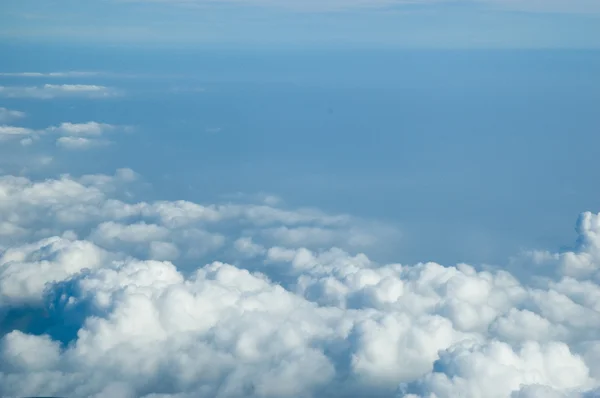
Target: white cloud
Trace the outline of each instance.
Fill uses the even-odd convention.
[[[0,141],[7,140],[15,138],[21,138],[36,134],[36,131],[28,128],[13,126],[0,125]]]
[[[29,146],[33,144],[33,139],[31,138],[25,138],[20,140],[20,144],[23,146]]]
[[[85,150],[110,145],[112,142],[102,137],[108,133],[119,132],[128,132],[133,130],[128,126],[120,126],[92,121],[83,123],[78,123],[64,122],[57,126],[52,126],[42,130],[34,130],[29,128],[14,126],[0,125],[0,141],[6,141],[14,139],[18,140],[22,146],[30,146],[43,135],[50,134],[57,134],[61,136],[56,139],[56,145],[67,150]],[[2,116],[0,111],[0,117]]]
[[[8,248],[0,257],[0,290],[2,294],[0,298],[0,305],[13,305],[17,303],[28,303],[41,300],[46,282],[60,281],[85,268],[94,268],[100,266],[107,254],[101,249],[89,242],[83,241],[72,241],[58,237],[51,237],[34,243]]]
[[[93,121],[82,123],[78,123],[64,122],[57,126],[52,126],[44,130],[48,133],[63,135],[56,140],[56,145],[69,150],[85,150],[109,145],[113,143],[108,140],[99,138],[106,134],[120,131],[124,132],[131,131],[130,126],[118,126],[105,123],[101,123]]]
[[[2,107],[0,107],[0,123],[3,123],[10,122],[15,120],[24,118],[26,115],[24,112],[20,111],[12,110]]]
[[[590,377],[588,368],[582,357],[572,353],[566,344],[558,342],[542,344],[532,341],[525,342],[516,350],[508,344],[493,340],[484,344],[464,343],[455,346],[445,351],[435,365],[437,372],[426,375],[423,379],[413,383],[421,395],[432,394],[440,397],[461,396],[498,398],[514,396],[560,396],[561,392],[573,397],[598,384]]]
[[[360,221],[347,216],[328,215],[318,211],[309,209],[292,210],[259,204],[230,204],[204,205],[183,201],[169,202],[165,201],[129,203],[112,196],[119,185],[136,179],[132,171],[121,170],[116,176],[84,176],[76,179],[66,175],[59,179],[36,182],[23,178],[7,176],[0,179],[0,187],[4,194],[4,199],[0,199],[0,215],[4,215],[17,226],[28,229],[41,219],[49,225],[61,225],[67,228],[82,228],[89,232],[95,227],[95,232],[89,238],[113,250],[134,250],[137,255],[147,254],[149,250],[156,250],[165,240],[174,243],[183,258],[197,258],[224,247],[226,243],[235,253],[250,252],[260,246],[267,244],[302,246],[317,248],[325,246],[323,242],[297,236],[292,242],[285,235],[271,234],[270,230],[316,228],[337,244],[343,247],[354,245],[353,235],[349,236],[347,231],[360,231]],[[162,231],[160,236],[146,236],[142,231]],[[132,242],[130,236],[144,236],[140,242]],[[233,227],[240,235],[226,237]],[[137,219],[138,223],[130,224],[132,219]],[[244,239],[249,239],[244,247]]]
[[[0,86],[0,96],[11,98],[26,98],[49,99],[65,97],[103,98],[108,98],[119,94],[115,89],[109,87],[98,85],[70,84],[64,84],[60,85],[52,84],[46,84],[42,86]]]
[[[238,193],[223,195],[222,197],[229,200],[251,202],[256,202],[271,206],[275,206],[283,204],[283,199],[275,195],[266,193],[250,194],[240,192],[236,192]]]
[[[102,72],[82,71],[67,71],[65,72],[0,72],[0,76],[11,77],[15,77],[54,78],[67,78],[90,77],[102,75]]]
[[[286,226],[281,226],[274,228],[269,228],[262,231],[262,236],[270,241],[279,243],[289,247],[303,247],[307,246],[327,248],[332,246],[336,246],[347,242],[352,246],[359,249],[371,246],[375,243],[377,236],[366,232],[365,230],[357,228],[348,228],[345,226],[338,228],[324,228],[317,226],[303,226],[291,228]]]
[[[254,0],[249,2],[244,0],[225,0],[224,2],[232,4],[249,4],[262,7],[269,7],[284,8],[303,11],[324,11],[341,10],[357,8],[377,8],[396,7],[405,5],[426,4],[434,5],[451,2],[451,0],[319,0],[290,1],[270,0]],[[470,0],[466,3],[481,4],[508,9],[541,12],[582,13],[600,13],[600,4],[595,0]],[[162,3],[188,7],[205,6],[213,2],[212,0],[119,0],[124,2]]]
[[[468,265],[444,266],[433,262],[410,265],[378,262],[368,254],[400,237],[398,231],[382,224],[308,208],[290,209],[278,198],[266,195],[236,195],[237,202],[202,204],[189,201],[143,201],[128,194],[140,177],[130,169],[120,169],[113,175],[62,176],[40,180],[8,175],[0,176],[0,396],[51,395],[82,397],[325,397],[523,397],[594,396],[600,389],[600,215],[586,212],[577,221],[578,242],[573,249],[562,251],[528,251],[517,256],[503,269]],[[96,142],[119,126],[92,122],[65,123],[42,131],[60,135],[56,144]],[[35,137],[34,130],[3,125],[0,134],[25,141]]]
[[[4,77],[42,79],[75,79],[95,77],[110,78],[127,78],[131,79],[140,78],[151,78],[156,79],[165,78],[180,77],[180,75],[173,75],[161,73],[157,74],[143,73],[118,73],[106,71],[57,71],[53,72],[0,72],[0,77]]]
[[[149,258],[154,260],[165,261],[170,261],[178,259],[180,256],[180,252],[176,245],[172,243],[168,242],[158,241],[154,241],[150,243],[149,250]]]
[[[58,146],[70,150],[85,150],[98,147],[109,145],[110,143],[109,141],[94,139],[87,138],[83,137],[71,137],[67,136],[65,137],[61,137],[57,139],[56,144]]]
[[[105,123],[101,123],[93,121],[82,123],[78,123],[64,122],[57,126],[52,126],[42,130],[35,130],[23,127],[0,125],[0,141],[4,141],[12,139],[20,139],[21,145],[26,146],[30,145],[42,135],[49,134],[57,134],[61,136],[56,139],[56,145],[63,148],[71,150],[82,150],[109,145],[113,142],[101,138],[108,133],[119,132],[127,132],[133,130],[128,126],[118,126]]]
[[[515,276],[504,270],[483,270],[464,264],[449,268],[432,262],[413,265],[381,264],[356,251],[361,229],[370,225],[348,216],[326,214],[313,209],[287,209],[261,204],[226,204],[202,205],[186,201],[130,202],[117,198],[138,177],[127,168],[112,176],[94,175],[34,181],[21,177],[0,177],[0,315],[5,336],[0,339],[0,395],[127,396],[313,397],[394,396],[403,392],[430,397],[493,397],[574,396],[600,387],[600,302],[599,215],[585,212],[578,221],[579,245],[572,251],[537,255],[536,260],[549,262],[553,277],[535,280],[526,275],[541,270],[534,266]],[[213,260],[230,255],[233,265]],[[378,235],[377,227],[363,233]]]
[[[113,131],[118,127],[113,125],[104,123],[100,123],[93,121],[83,123],[76,123],[66,122],[62,123],[58,126],[53,126],[48,128],[47,131],[61,134],[69,136],[100,136],[107,132]]]
[[[245,257],[255,257],[265,253],[265,248],[261,245],[254,243],[250,237],[243,237],[238,239],[234,243],[234,247],[236,251]]]
[[[166,238],[169,234],[169,230],[164,227],[152,224],[140,223],[125,225],[112,222],[106,222],[99,225],[92,234],[91,239],[107,242],[123,242],[138,243],[148,241],[160,240]]]

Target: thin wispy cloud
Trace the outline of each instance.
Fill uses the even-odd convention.
[[[0,72],[0,77],[21,78],[26,78],[34,80],[39,79],[50,79],[54,80],[59,79],[64,79],[68,80],[72,79],[89,78],[134,79],[138,78],[141,79],[167,79],[181,77],[180,75],[143,73],[119,73],[108,71],[65,71],[43,72],[26,71],[24,72]]]
[[[16,138],[23,138],[24,136],[28,136],[36,134],[36,131],[28,128],[13,126],[0,126],[0,140],[6,140]]]
[[[593,0],[344,0],[113,0],[105,2],[107,12],[98,14],[82,3],[58,0],[46,19],[40,22],[21,17],[5,20],[3,30],[8,37],[38,37],[51,36],[66,42],[81,42],[85,40],[93,43],[182,45],[201,44],[278,46],[282,45],[327,46],[338,43],[347,46],[409,48],[595,48],[600,47],[597,19],[600,15],[600,2]],[[46,72],[41,66],[40,70],[30,69],[13,75],[53,79],[62,76],[70,78],[79,73],[59,70]],[[22,5],[14,4],[15,15],[27,14],[32,7],[28,1]],[[103,77],[142,77],[134,74],[102,73]],[[77,13],[77,18],[64,18],[65,14]],[[120,18],[109,18],[119,14]]]
[[[217,134],[221,132],[222,132],[223,129],[220,127],[207,127],[205,130],[206,133],[211,134]]]
[[[93,139],[82,137],[64,136],[66,137],[61,137],[56,140],[56,145],[62,148],[70,150],[88,150],[94,148],[102,147],[110,145],[110,141],[99,139]]]
[[[15,110],[11,110],[3,107],[0,107],[0,123],[4,123],[9,122],[20,119],[22,119],[26,116],[25,112]]]
[[[106,133],[111,132],[124,127],[91,121],[84,123],[78,123],[64,122],[57,126],[52,126],[46,129],[47,132],[66,135],[81,136],[100,136]]]
[[[72,84],[46,84],[41,86],[0,86],[0,97],[15,98],[33,98],[46,100],[56,98],[79,97],[95,99],[110,98],[119,94],[114,88],[98,85]]]
[[[21,77],[44,78],[70,78],[91,77],[100,76],[104,74],[101,72],[73,71],[68,71],[66,72],[0,72],[0,77]]]
[[[20,144],[23,146],[29,146],[33,144],[34,142],[35,141],[31,138],[24,138],[20,140]]]
[[[222,4],[279,8],[301,11],[336,11],[355,9],[393,8],[430,6],[434,7],[438,5],[453,4],[496,7],[502,9],[541,12],[581,13],[600,12],[600,3],[595,0],[468,0],[460,2],[453,0],[319,0],[225,0],[218,2]],[[216,3],[212,0],[115,0],[124,3],[154,3],[184,7],[198,7],[205,8]]]

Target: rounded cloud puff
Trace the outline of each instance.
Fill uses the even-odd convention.
[[[444,266],[436,263],[380,264],[362,252],[381,244],[390,229],[343,215],[332,215],[309,209],[286,209],[274,203],[225,203],[206,205],[183,201],[138,202],[124,199],[128,184],[135,183],[136,173],[124,169],[112,176],[97,175],[37,181],[7,175],[0,179],[0,242],[0,396],[50,395],[76,397],[366,397],[593,397],[600,386],[600,215],[584,212],[577,224],[579,239],[573,250],[564,252],[530,252],[519,255],[504,269],[492,269],[463,264]]]

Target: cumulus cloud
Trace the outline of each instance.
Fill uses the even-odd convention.
[[[99,266],[105,254],[101,249],[89,242],[83,241],[73,241],[55,236],[34,243],[8,248],[0,257],[0,289],[2,293],[0,305],[6,306],[15,302],[24,303],[40,300],[46,283],[54,281],[60,281],[73,274],[85,268],[93,268]]]
[[[98,85],[72,84],[46,84],[41,86],[0,86],[0,96],[11,98],[26,98],[47,99],[71,97],[98,98],[107,98],[116,96],[119,93],[114,89],[109,87]]]
[[[135,173],[129,170],[121,170],[114,176],[84,176],[76,178],[66,175],[57,180],[33,181],[23,177],[4,176],[0,178],[0,189],[4,194],[0,201],[0,212],[8,222],[22,228],[31,228],[42,219],[49,225],[60,225],[92,233],[89,239],[101,241],[107,246],[109,241],[117,245],[136,243],[139,250],[148,249],[152,242],[170,241],[180,245],[178,249],[185,258],[193,258],[222,247],[226,240],[225,236],[237,233],[230,242],[232,250],[250,250],[242,245],[232,246],[235,240],[254,239],[263,246],[272,243],[294,247],[306,246],[313,248],[327,247],[332,240],[344,248],[354,245],[353,236],[347,234],[347,230],[360,231],[362,223],[349,216],[339,215],[329,215],[314,209],[289,209],[257,203],[224,203],[203,205],[186,201],[128,202],[118,198],[118,188],[136,179]],[[270,233],[280,228],[295,229],[318,228],[330,241],[320,241],[304,236],[304,232],[290,240],[287,236]],[[369,236],[371,245],[378,239],[367,231],[363,231],[362,235]],[[142,231],[161,231],[162,235],[145,235]],[[132,236],[147,236],[138,242],[132,241]],[[44,228],[37,228],[38,235]],[[154,248],[159,247],[160,243],[154,243]]]
[[[0,107],[0,123],[5,123],[24,118],[26,115],[24,112],[15,110],[11,110],[3,107]]]
[[[560,342],[551,342],[543,344],[533,341],[524,342],[517,350],[505,343],[493,340],[484,344],[462,343],[444,351],[434,365],[436,372],[428,374],[413,384],[420,394],[434,394],[434,396],[465,396],[490,397],[535,396],[549,397],[556,396],[576,396],[598,384],[590,377],[588,367],[581,356],[572,353],[568,345]]]
[[[600,386],[600,233],[600,214],[584,213],[577,222],[578,243],[571,251],[521,255],[521,273],[465,265],[379,263],[363,252],[379,242],[377,228],[347,215],[331,215],[312,209],[286,209],[273,202],[201,204],[184,201],[133,201],[123,194],[139,177],[125,168],[112,175],[68,176],[40,181],[10,176],[0,177],[0,365],[0,396],[35,395],[142,397],[244,396],[277,397],[396,397],[528,397],[591,396]],[[553,271],[543,278],[530,278],[542,268]],[[362,235],[372,237],[361,247]]]

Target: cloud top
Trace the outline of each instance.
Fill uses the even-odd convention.
[[[410,265],[378,263],[358,251],[353,232],[366,235],[373,232],[351,216],[325,214],[316,210],[278,208],[276,203],[221,203],[204,205],[185,201],[131,202],[121,195],[138,177],[127,168],[112,175],[92,175],[35,181],[22,177],[0,177],[0,243],[0,314],[4,330],[0,343],[0,394],[5,395],[39,395],[141,397],[244,396],[269,397],[352,397],[356,396],[473,397],[584,396],[600,386],[600,301],[599,214],[584,213],[578,221],[579,244],[574,250],[537,256],[538,265],[528,252],[519,261],[532,263],[515,276],[504,270],[485,270],[470,265],[444,266],[432,262]],[[532,281],[541,268],[548,270],[544,279]],[[381,241],[375,234],[365,250]]]

